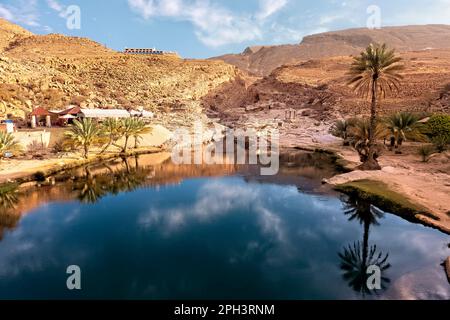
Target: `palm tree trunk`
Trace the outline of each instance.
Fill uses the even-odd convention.
[[[87,159],[88,159],[88,155],[89,151],[88,145],[85,144],[84,147],[84,158]]]
[[[369,141],[368,146],[369,152],[367,160],[358,168],[364,170],[382,170],[379,164],[375,158],[376,148],[376,137],[375,132],[376,134],[377,116],[377,92],[378,82],[376,78],[372,82],[372,88],[371,93],[372,91],[371,112],[369,134]]]
[[[369,248],[369,238],[370,228],[370,224],[367,220],[366,222],[365,220],[364,225],[363,245],[362,252],[363,267],[365,268],[369,267],[367,265],[368,254]]]
[[[129,136],[126,136],[125,139],[124,147],[123,148],[123,152],[126,153],[127,151],[128,144],[129,138]]]
[[[105,147],[104,147],[100,153],[100,154],[104,154],[107,150],[112,144],[112,143],[113,142],[111,138]]]

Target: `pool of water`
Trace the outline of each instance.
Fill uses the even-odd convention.
[[[39,189],[17,191],[2,201],[0,220],[0,298],[125,299],[408,299],[450,299],[450,287],[441,264],[450,253],[450,237],[436,230],[408,222],[392,214],[382,212],[367,203],[325,190],[320,183],[320,178],[333,174],[329,166],[309,155],[302,155],[293,162],[283,166],[279,176],[264,180],[257,176],[254,169],[229,165],[209,167],[174,166],[169,162],[156,163],[147,157],[82,169],[55,178],[54,185],[44,186]],[[82,291],[69,291],[66,286],[66,267],[77,264],[81,269]],[[368,291],[366,269],[370,265],[378,265],[382,271],[381,290]]]

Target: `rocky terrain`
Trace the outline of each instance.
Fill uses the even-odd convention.
[[[338,56],[345,56],[358,54],[371,43],[385,43],[401,52],[415,51],[429,49],[439,49],[450,48],[450,25],[428,25],[421,26],[388,27],[377,30],[361,29],[353,29],[323,33],[305,37],[299,45],[259,46],[248,48],[241,54],[229,54],[214,58],[234,65],[254,75],[261,76],[268,76],[274,69],[287,64],[296,64],[303,60],[316,59]]]
[[[250,77],[242,76],[212,92],[203,99],[203,104],[209,111],[210,116],[220,118],[226,125],[235,126],[242,125],[259,128],[270,126],[279,128],[285,134],[283,144],[288,145],[303,142],[325,142],[332,139],[328,134],[328,130],[334,120],[354,116],[368,115],[368,102],[357,97],[347,85],[347,71],[353,59],[348,56],[306,60],[297,64],[283,66],[276,69],[269,75],[264,77]],[[432,112],[450,112],[450,50],[439,49],[407,52],[400,54],[405,65],[401,90],[381,102],[380,113],[387,114],[398,111],[409,111],[421,114]],[[286,113],[289,109],[293,111],[290,116]]]
[[[383,101],[380,107],[382,114],[404,109],[421,113],[435,111],[450,112],[450,49],[425,49],[429,47],[450,47],[450,26],[423,26],[388,28],[377,30],[358,29],[321,34],[305,38],[300,46],[264,47],[249,48],[243,55],[256,57],[261,54],[258,64],[274,71],[263,77],[249,75],[232,65],[216,60],[184,60],[175,55],[159,56],[141,56],[121,54],[88,39],[53,34],[41,36],[33,34],[0,18],[0,113],[23,118],[37,105],[53,109],[63,109],[70,105],[94,108],[132,108],[141,107],[156,112],[158,122],[172,128],[201,119],[207,120],[205,114],[231,127],[280,128],[288,145],[303,142],[331,140],[328,131],[332,121],[339,118],[368,113],[367,102],[356,97],[346,83],[346,73],[353,59],[348,55],[357,53],[370,42],[383,40],[400,50],[405,68],[402,89],[398,94]],[[275,67],[286,59],[303,58],[294,63]],[[297,52],[305,52],[309,55],[294,56],[283,51],[288,49]],[[276,50],[266,56],[266,50]]]
[[[118,53],[88,39],[51,34],[42,36],[34,35],[0,18],[0,112],[22,118],[35,107],[39,105],[50,109],[63,109],[70,105],[94,108],[120,108],[141,107],[154,111],[163,118],[161,122],[170,120],[173,124],[186,122],[190,119],[198,119],[202,112],[199,102],[201,98],[220,85],[234,79],[239,72],[234,66],[218,61],[184,60],[177,56],[134,56]]]

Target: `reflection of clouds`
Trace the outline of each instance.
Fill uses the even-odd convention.
[[[273,235],[279,242],[285,242],[286,240],[285,233],[282,221],[279,216],[273,213],[269,210],[263,207],[257,207],[256,210],[262,229],[265,234]]]
[[[260,227],[263,234],[274,237],[274,239],[280,242],[286,242],[286,237],[282,219],[275,213],[268,208],[272,196],[263,185],[244,184],[240,185],[235,183],[231,185],[225,181],[218,181],[214,180],[205,184],[198,190],[197,197],[194,203],[189,206],[182,206],[175,208],[160,209],[158,208],[151,208],[149,212],[139,218],[138,223],[146,228],[160,228],[163,233],[168,236],[193,222],[207,223],[211,221],[215,218],[227,215],[239,210],[246,212],[250,210],[255,214]]]
[[[75,219],[79,214],[79,207],[63,212],[56,210],[54,206],[46,205],[31,214],[26,216],[22,219],[20,228],[9,234],[0,244],[1,248],[0,253],[0,277],[5,278],[11,278],[27,272],[35,273],[44,271],[50,268],[58,265],[60,261],[71,261],[80,262],[88,256],[90,252],[82,251],[75,251],[65,252],[62,256],[57,254],[57,246],[61,243],[60,239],[61,235],[57,230],[62,230],[61,221],[68,225],[63,213]]]
[[[176,208],[169,208],[165,209],[157,208],[151,208],[149,212],[139,217],[138,223],[147,228],[155,227],[160,228],[168,235],[172,232],[178,230],[189,221],[206,222],[210,221],[215,218],[228,214],[234,210],[243,209],[248,209],[250,205],[258,203],[260,196],[260,190],[248,186],[234,185],[233,186],[223,182],[215,181],[204,184],[198,191],[197,198],[194,203],[188,206],[181,204]]]

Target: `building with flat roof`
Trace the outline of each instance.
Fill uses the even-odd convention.
[[[176,52],[158,50],[153,48],[126,48],[124,51],[125,54],[138,54],[145,55],[165,55],[176,54]]]

